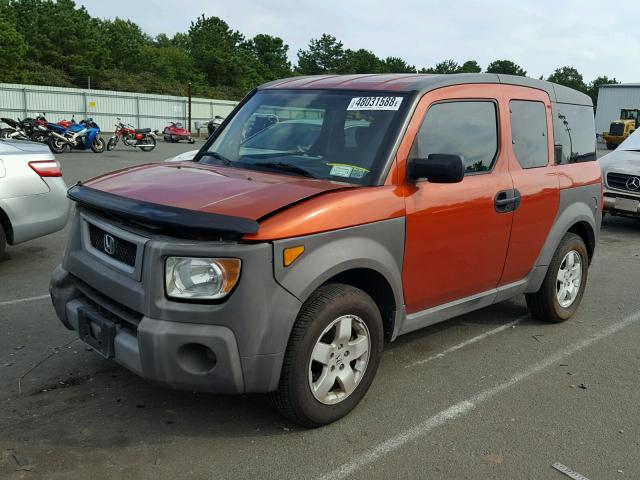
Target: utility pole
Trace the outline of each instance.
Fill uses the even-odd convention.
[[[88,76],[88,90],[92,89],[91,88],[91,78],[92,77]]]
[[[192,115],[192,84],[190,81],[188,84],[188,130],[191,131]]]

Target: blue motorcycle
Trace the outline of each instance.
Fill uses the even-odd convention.
[[[100,128],[91,117],[78,123],[72,123],[66,128],[58,124],[48,124],[50,131],[49,146],[52,151],[57,154],[63,153],[68,149],[86,150],[89,149],[96,153],[103,153],[106,147],[106,142],[99,136]]]

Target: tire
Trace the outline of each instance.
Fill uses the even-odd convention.
[[[69,146],[67,143],[55,137],[51,137],[48,143],[48,145],[51,151],[56,154],[60,154],[65,153]]]
[[[377,371],[383,346],[383,328],[381,315],[374,301],[362,290],[343,284],[335,283],[322,286],[304,303],[291,333],[283,364],[278,390],[273,395],[274,405],[282,415],[303,426],[315,427],[331,423],[345,416],[357,405],[367,392]],[[320,342],[327,346],[321,350],[327,363],[312,360],[312,354]],[[341,339],[337,336],[338,325],[345,325],[349,325],[348,334]],[[326,385],[327,394],[322,391],[322,385]],[[316,384],[321,388],[311,391]]]
[[[4,228],[0,223],[0,261],[3,259],[6,253],[6,248],[7,244],[5,230],[4,232]]]
[[[544,280],[538,292],[526,295],[527,306],[535,318],[545,321],[555,323],[566,321],[576,312],[582,299],[587,281],[589,259],[586,245],[580,236],[568,232],[563,238],[554,255],[548,269]],[[573,270],[573,280],[561,281],[559,277],[561,268],[571,270],[569,254],[577,254],[580,261],[579,268]],[[575,284],[575,275],[580,275],[578,287],[572,296],[573,289],[565,289],[563,305],[560,300],[563,285]]]
[[[606,144],[606,148],[609,150],[613,150],[616,149],[617,145],[613,143],[607,142]]]
[[[149,136],[144,139],[150,145],[146,146],[141,146],[140,149],[145,152],[149,152],[153,150],[156,146],[156,140],[153,136]]]
[[[105,151],[106,145],[104,139],[98,136],[95,139],[91,146],[91,150],[95,153],[102,153]]]
[[[116,137],[111,137],[107,143],[106,147],[107,151],[112,151],[114,150],[116,146],[118,141]]]
[[[194,139],[190,137],[188,140],[189,145],[190,144],[194,144],[195,142],[195,140]]]

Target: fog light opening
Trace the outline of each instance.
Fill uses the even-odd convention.
[[[208,347],[204,345],[196,343],[189,343],[181,346],[178,351],[177,357],[178,363],[182,369],[190,373],[198,375],[206,374],[215,368],[216,362],[216,357],[214,352]]]

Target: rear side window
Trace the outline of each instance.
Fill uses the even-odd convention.
[[[523,169],[542,167],[548,165],[548,145],[546,111],[544,103],[535,101],[528,101],[514,100],[510,102],[510,113],[513,151],[520,165]]]
[[[487,172],[492,168],[497,155],[498,145],[497,113],[495,103],[490,101],[462,101],[439,103],[431,106],[426,114],[412,147],[411,157],[416,158],[427,158],[429,154],[435,153],[446,154],[458,154],[463,156],[468,174]]]
[[[552,103],[553,124],[554,132],[554,143],[556,147],[556,164],[576,163],[596,160],[595,126],[593,110],[590,106],[556,103]]]

